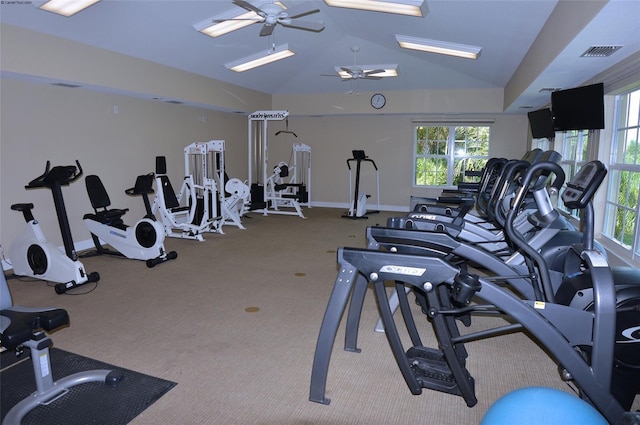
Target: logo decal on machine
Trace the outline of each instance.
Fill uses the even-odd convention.
[[[640,326],[636,326],[634,327],[628,328],[622,331],[621,333],[623,337],[627,338],[627,340],[620,341],[616,341],[616,343],[639,343],[640,341]]]
[[[411,267],[390,265],[386,265],[380,268],[380,273],[390,273],[403,275],[414,276],[421,276],[425,273],[426,269],[422,268]]]

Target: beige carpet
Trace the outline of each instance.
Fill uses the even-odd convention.
[[[82,260],[89,271],[98,271],[102,277],[96,289],[88,293],[90,286],[76,288],[77,295],[57,295],[46,283],[9,280],[15,304],[66,308],[71,316],[71,326],[52,335],[56,347],[178,383],[178,385],[133,421],[134,425],[256,424],[291,425],[333,424],[477,424],[488,407],[500,396],[522,386],[548,386],[570,391],[559,379],[555,364],[526,336],[518,334],[467,344],[470,355],[468,368],[475,379],[478,405],[469,409],[460,397],[425,390],[421,396],[413,396],[406,387],[390,353],[384,334],[373,332],[377,316],[371,289],[363,313],[358,354],[342,351],[343,329],[338,336],[331,362],[326,395],[333,401],[327,406],[308,401],[311,366],[320,323],[336,274],[336,247],[365,247],[365,226],[386,223],[386,218],[400,213],[381,213],[364,220],[342,219],[342,210],[315,208],[305,210],[307,220],[292,216],[252,214],[244,220],[246,231],[225,225],[225,235],[208,234],[204,243],[168,238],[166,248],[178,251],[178,259],[147,270],[143,262],[106,257],[95,257]],[[425,345],[430,345],[431,332],[427,322],[420,319]],[[483,327],[489,319],[477,318],[474,326]],[[87,235],[74,235],[77,241],[90,237]]]

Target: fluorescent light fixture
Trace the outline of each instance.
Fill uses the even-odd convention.
[[[40,4],[34,4],[41,9],[58,14],[69,17],[100,1],[101,0],[52,0],[45,2],[40,2]]]
[[[195,29],[205,34],[214,38],[250,25],[259,21],[260,17],[255,12],[251,11],[236,15],[238,14],[226,14],[217,16],[193,25]]]
[[[370,76],[381,77],[395,77],[398,75],[397,70],[397,65],[391,65],[387,64],[385,65],[358,65],[357,68],[361,68],[364,73],[374,70],[379,69],[384,69],[384,72],[373,74]],[[352,76],[342,69],[343,67],[335,67],[335,70],[341,78],[346,79],[352,78]],[[353,66],[343,66],[346,68],[353,68]]]
[[[426,16],[427,12],[427,8],[426,3],[422,0],[338,0],[325,0],[325,3],[330,6],[356,9],[380,12],[406,15],[420,17]]]
[[[295,55],[295,52],[289,49],[288,43],[276,47],[265,52],[259,53],[225,64],[225,67],[236,72],[242,72],[279,60]]]
[[[481,47],[459,44],[427,39],[423,39],[419,38],[401,35],[395,35],[396,39],[400,46],[404,48],[428,52],[448,55],[471,59],[477,59],[482,49]]]
[[[196,30],[214,38],[245,27],[258,22],[261,22],[262,17],[253,11],[248,11],[240,13],[239,14],[237,9],[225,12],[208,19],[195,24],[193,26]],[[287,9],[285,5],[279,1],[273,2],[278,5],[283,9]]]

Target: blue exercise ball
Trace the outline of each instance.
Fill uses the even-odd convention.
[[[609,425],[604,417],[592,406],[578,397],[556,389],[541,387],[528,387],[513,391],[501,397],[488,409],[479,425],[506,425],[527,424],[532,425],[536,424],[545,425]]]

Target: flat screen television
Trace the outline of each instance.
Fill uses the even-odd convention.
[[[599,83],[591,85],[570,89],[556,91],[551,93],[551,108],[554,118],[554,126],[556,131],[604,129],[604,94],[603,83]]]
[[[528,113],[528,117],[531,129],[532,137],[535,138],[544,138],[553,139],[555,136],[555,130],[553,117],[551,109],[547,108],[529,112]]]

